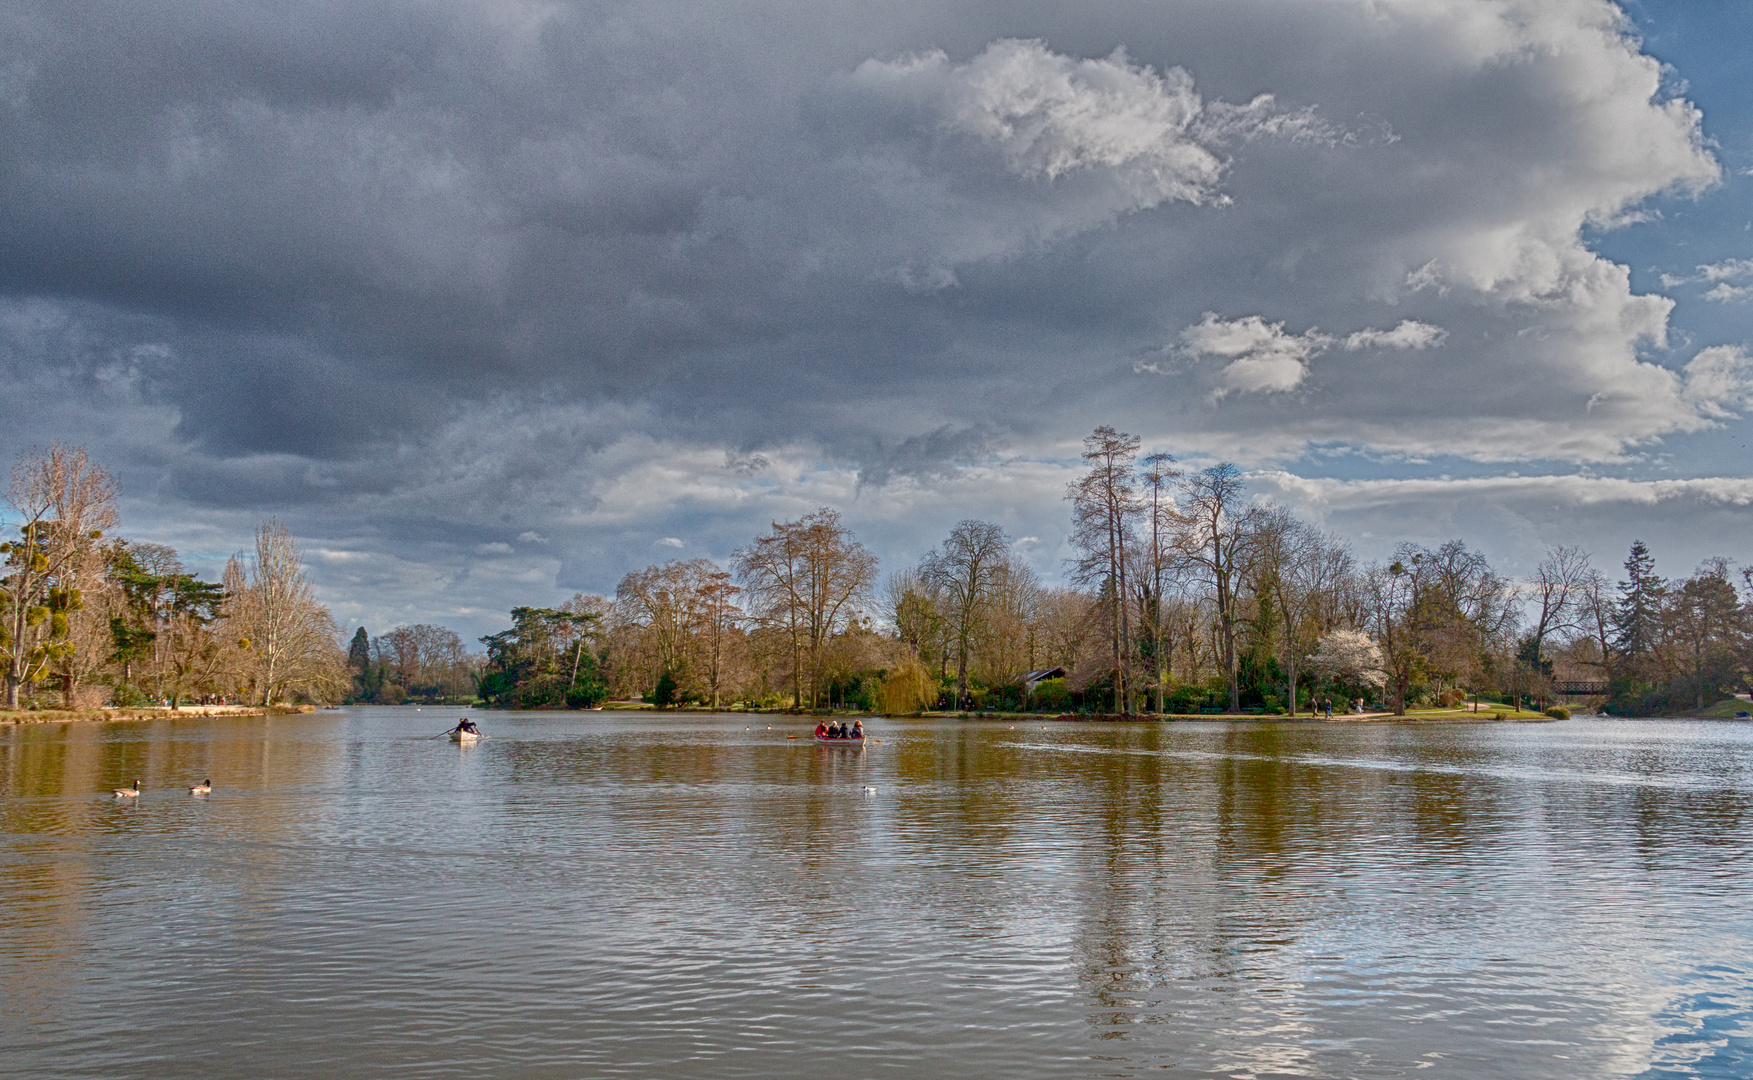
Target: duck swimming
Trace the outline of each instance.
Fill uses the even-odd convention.
[[[204,779],[202,782],[188,789],[191,795],[205,795],[211,793],[212,788],[210,779]]]
[[[115,798],[131,798],[138,797],[141,792],[141,780],[135,779],[130,787],[126,787],[114,789],[112,793]]]

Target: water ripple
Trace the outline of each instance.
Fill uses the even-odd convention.
[[[489,714],[490,739],[470,749],[425,739],[423,714],[371,708],[304,717],[8,729],[0,739],[0,1074],[86,1077],[192,1070],[248,1076],[859,1076],[894,1073],[1020,1078],[1160,1074],[1221,1077],[1741,1077],[1753,1072],[1753,953],[1745,907],[1753,742],[1739,725],[1577,723],[1531,726],[1051,725],[1022,737],[1008,725],[870,721],[881,746],[820,749],[739,717]],[[102,793],[139,774],[149,789],[133,806]],[[191,800],[180,787],[210,774],[214,796]]]

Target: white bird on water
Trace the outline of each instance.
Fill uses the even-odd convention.
[[[139,796],[141,792],[141,780],[135,779],[131,787],[126,787],[114,789],[112,793],[115,798],[134,798]]]
[[[205,795],[211,793],[212,788],[210,779],[204,779],[202,782],[188,789],[191,795]]]

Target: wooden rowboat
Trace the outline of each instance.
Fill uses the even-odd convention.
[[[476,742],[480,738],[480,734],[476,732],[462,731],[453,731],[448,734],[451,741],[463,744],[471,744]]]

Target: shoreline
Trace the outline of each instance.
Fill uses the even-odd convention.
[[[1492,711],[1443,713],[1436,715],[1417,713],[1399,715],[1389,712],[1368,712],[1360,714],[1336,714],[1331,717],[1248,714],[1085,714],[1077,713],[1053,715],[1024,713],[992,714],[926,713],[919,719],[1017,720],[1071,723],[1180,723],[1187,722],[1339,724],[1402,722],[1415,723],[1513,723],[1556,722],[1553,717],[1524,710],[1518,713],[1497,709]],[[910,717],[888,717],[892,719],[905,719]]]
[[[15,725],[84,722],[127,722],[186,717],[291,715],[318,711],[316,705],[281,706],[185,705],[175,709],[165,706],[137,707],[106,707],[89,710],[32,710],[0,711],[0,723]]]

